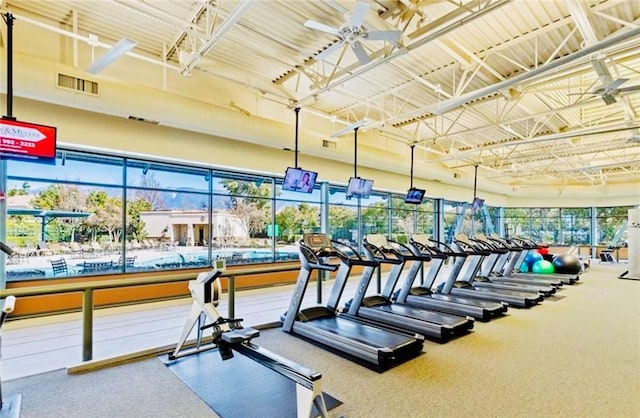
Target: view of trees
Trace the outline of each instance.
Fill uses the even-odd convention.
[[[92,190],[87,193],[84,188],[75,185],[61,184],[51,184],[33,196],[30,200],[30,205],[35,209],[88,213],[88,216],[74,217],[59,216],[49,219],[45,229],[46,233],[44,240],[55,242],[61,241],[74,242],[96,241],[119,242],[123,233],[122,222],[123,201],[121,197],[112,196],[102,190]],[[139,212],[152,209],[151,203],[143,196],[139,196],[134,200],[129,201],[127,205],[127,231],[129,239],[141,239],[145,237],[145,225],[140,219]],[[34,240],[40,236],[40,225],[31,219],[29,223],[24,216],[10,216],[8,220],[9,241],[20,241],[19,236]],[[14,188],[8,191],[9,196],[28,195],[30,187],[28,183],[24,183],[21,189]],[[15,236],[11,237],[11,231],[16,231]]]
[[[272,191],[271,183],[264,182],[259,184],[251,181],[244,181],[232,179],[224,179],[221,183],[229,192],[232,196],[228,201],[226,208],[228,212],[236,216],[240,221],[246,236],[255,237],[259,235],[266,236],[266,225],[270,223],[271,203],[270,199]]]
[[[404,195],[375,191],[366,199],[346,199],[344,186],[328,185],[328,202],[322,202],[323,193],[318,189],[309,194],[282,191],[275,177],[140,160],[65,150],[58,158],[59,164],[43,166],[9,160],[7,172],[8,195],[7,241],[20,249],[21,258],[12,260],[14,277],[40,277],[52,274],[49,258],[53,256],[71,257],[72,275],[83,274],[87,257],[92,264],[104,263],[117,272],[138,271],[142,269],[169,269],[208,265],[212,257],[224,257],[238,264],[297,259],[294,246],[304,233],[326,231],[334,238],[357,248],[366,234],[383,234],[404,244],[413,233],[427,234],[449,243],[455,231],[491,233],[504,225],[507,234],[514,234],[555,245],[596,244],[623,244],[625,240],[624,228],[629,207],[595,208],[596,226],[593,230],[592,208],[502,208],[487,206],[476,212],[471,212],[469,202],[427,199],[420,205],[406,204]],[[328,212],[328,224],[323,226],[321,216],[325,208]],[[94,274],[96,266],[87,267],[86,274]],[[58,243],[78,243],[82,245],[52,245]],[[39,248],[32,248],[42,240],[47,241]],[[447,236],[438,235],[443,228]],[[138,260],[129,265],[129,258]]]

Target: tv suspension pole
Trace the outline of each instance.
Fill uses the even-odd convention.
[[[476,193],[477,191],[477,180],[478,164],[475,164],[474,167],[474,181],[473,198],[474,202],[477,197]]]
[[[355,127],[357,128],[354,128],[354,177],[357,177],[357,134],[359,127]]]
[[[410,175],[410,188],[413,188],[413,180],[414,160],[414,154],[415,144],[412,144],[410,148],[411,148],[411,156]]]
[[[298,139],[299,123],[299,119],[300,107],[296,107],[295,109],[294,107],[295,115],[295,139],[294,160],[294,167],[298,169]]]

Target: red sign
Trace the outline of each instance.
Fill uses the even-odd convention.
[[[56,127],[47,126],[17,121],[9,119],[0,119],[0,154],[7,157],[33,159],[55,159],[56,153]]]

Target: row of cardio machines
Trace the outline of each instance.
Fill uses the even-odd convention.
[[[538,248],[535,244],[522,239],[504,240],[495,235],[488,238],[478,233],[473,239],[459,233],[451,246],[430,239],[420,234],[412,236],[408,245],[389,240],[383,235],[368,235],[363,242],[364,255],[360,255],[352,246],[331,240],[326,234],[305,234],[299,245],[301,268],[294,293],[288,310],[282,318],[284,331],[318,342],[329,348],[382,367],[420,352],[425,338],[444,341],[473,329],[474,320],[486,321],[504,314],[508,307],[529,308],[555,293],[564,284],[574,284],[578,279],[577,275],[558,274],[541,276],[514,272],[529,252]],[[337,271],[335,281],[326,305],[300,309],[313,271]],[[369,286],[374,272],[386,263],[391,266],[387,280],[380,294],[368,295]],[[353,267],[361,267],[361,276],[352,299],[341,308],[340,301]],[[447,259],[451,265],[447,273],[443,267]],[[424,271],[424,262],[431,262],[428,269]],[[405,280],[399,285],[403,272]],[[448,274],[443,281],[440,276]]]
[[[444,342],[449,339],[469,332],[473,327],[475,319],[486,321],[507,312],[508,302],[485,300],[481,297],[461,296],[430,291],[445,261],[449,256],[428,242],[421,243],[416,238],[406,245],[388,240],[382,235],[370,235],[363,241],[364,255],[360,254],[349,245],[331,240],[327,234],[304,234],[299,246],[301,268],[289,308],[282,318],[283,330],[319,343],[330,349],[379,367],[384,367],[415,355],[421,351],[425,338]],[[326,305],[315,306],[300,309],[313,271],[336,271],[336,277]],[[391,266],[386,283],[380,294],[371,295],[367,292],[374,272],[386,263]],[[354,267],[360,268],[361,274],[354,295],[344,306],[339,306],[345,287]],[[433,261],[418,287],[413,285],[425,261]],[[408,263],[402,286],[395,290]]]

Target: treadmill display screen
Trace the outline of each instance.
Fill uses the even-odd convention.
[[[327,236],[325,235],[314,234],[304,235],[304,240],[307,245],[312,248],[330,248],[331,244]]]

